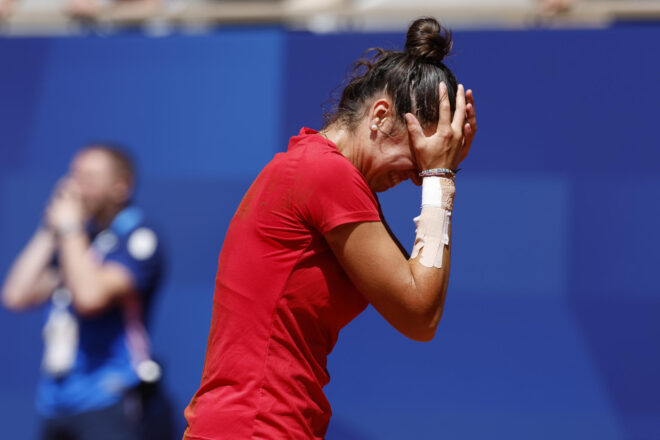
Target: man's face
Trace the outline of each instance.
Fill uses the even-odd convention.
[[[101,150],[90,149],[82,152],[76,155],[71,163],[70,172],[70,176],[77,186],[80,192],[81,201],[86,212],[89,216],[96,216],[109,204],[113,203],[117,196],[116,192],[121,181],[118,177],[113,163],[109,155]]]

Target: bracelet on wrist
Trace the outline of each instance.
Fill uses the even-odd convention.
[[[419,177],[427,177],[434,176],[445,177],[449,178],[454,179],[457,173],[460,169],[453,170],[446,168],[432,168],[434,169],[429,169],[419,172]]]

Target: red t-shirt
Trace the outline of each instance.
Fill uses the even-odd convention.
[[[350,281],[324,239],[324,234],[342,224],[367,221],[380,221],[378,202],[361,173],[339,152],[334,144],[312,130],[303,128],[298,136],[291,139],[287,153],[279,153],[262,171],[244,197],[229,227],[219,259],[212,319],[201,385],[185,412],[189,424],[184,439],[311,439],[324,437],[331,413],[330,405],[321,389],[330,381],[325,363],[340,330],[366,308],[367,302]]]

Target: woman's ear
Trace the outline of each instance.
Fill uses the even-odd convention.
[[[392,108],[393,108],[391,100],[387,97],[382,97],[375,100],[371,107],[369,114],[369,126],[372,131],[382,130],[384,125],[388,119],[391,124]]]

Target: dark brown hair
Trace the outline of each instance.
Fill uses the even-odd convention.
[[[349,130],[354,130],[366,111],[365,103],[379,93],[387,93],[393,101],[395,117],[403,123],[405,113],[413,113],[424,128],[434,125],[438,119],[438,86],[443,80],[447,86],[452,113],[455,109],[457,82],[455,77],[442,61],[451,51],[452,43],[452,32],[441,26],[435,18],[423,17],[413,22],[408,29],[404,51],[376,49],[369,49],[366,54],[372,53],[372,57],[365,57],[354,64],[353,71],[334,111],[326,116],[325,127],[334,123],[344,124]]]

